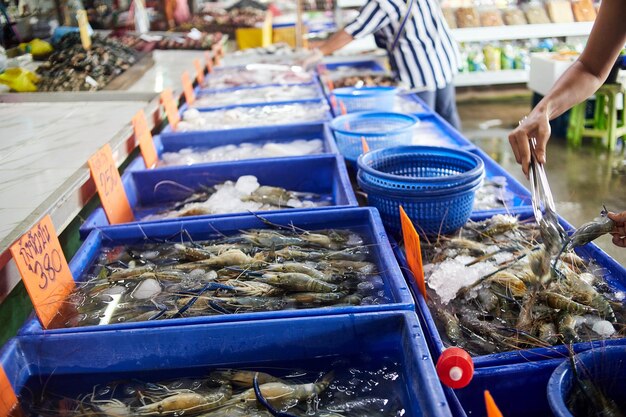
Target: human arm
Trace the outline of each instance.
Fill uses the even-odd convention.
[[[352,40],[366,36],[373,33],[383,27],[389,24],[389,18],[386,12],[380,6],[376,0],[369,0],[362,8],[358,16],[355,20],[333,35],[318,48],[323,55],[329,55],[351,42]]]
[[[626,0],[603,0],[587,44],[582,54],[566,72],[560,77],[547,95],[542,99],[525,119],[521,121],[519,126],[509,134],[509,140],[517,162],[522,165],[523,172],[527,177],[530,163],[530,147],[529,140],[534,137],[537,141],[536,153],[539,163],[546,163],[545,150],[551,133],[549,121],[559,116],[576,104],[580,103],[594,93],[602,84],[607,77],[620,51],[626,43],[626,25],[624,25],[624,16],[626,16]]]
[[[626,247],[626,211],[619,213],[614,213],[610,212],[606,215],[615,222],[614,230],[610,232],[613,237],[613,243],[618,246],[622,247]]]

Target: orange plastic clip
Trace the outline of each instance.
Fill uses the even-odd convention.
[[[412,222],[404,210],[402,206],[399,207],[400,214],[402,233],[404,241],[407,261],[409,268],[412,273],[420,291],[425,299],[427,299],[427,297],[421,251],[420,239]]]
[[[199,58],[193,60],[193,62],[196,70],[196,78],[199,85],[202,85],[204,82],[204,69],[201,62]]]
[[[328,79],[327,81],[327,85],[330,91],[334,90],[334,84],[332,80]]]
[[[486,404],[487,417],[503,417],[503,415],[497,406],[493,398],[488,390],[484,390],[485,405]]]

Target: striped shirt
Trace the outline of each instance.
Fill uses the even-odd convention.
[[[435,90],[440,89],[451,83],[459,67],[460,59],[457,45],[452,37],[437,0],[414,0],[412,13],[407,20],[404,30],[389,58],[392,66],[402,81],[413,89]],[[407,10],[409,0],[367,0],[358,17],[343,29],[355,39],[374,34],[379,46],[390,48]]]

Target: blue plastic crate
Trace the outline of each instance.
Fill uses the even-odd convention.
[[[105,331],[97,334],[71,334],[22,337],[9,341],[0,353],[0,361],[16,393],[25,399],[40,395],[43,383],[49,390],[67,394],[89,390],[95,384],[131,378],[155,381],[177,377],[195,377],[207,375],[210,370],[227,367],[251,369],[293,367],[307,370],[308,363],[317,367],[330,365],[331,360],[367,356],[374,359],[386,356],[400,364],[400,382],[404,388],[400,395],[407,409],[405,416],[452,416],[437,377],[417,318],[413,312],[382,312],[364,314],[241,322],[235,326],[225,323],[170,327],[161,329],[137,329],[125,331]]]
[[[433,112],[429,114],[419,116],[420,122],[414,131],[413,140],[413,145],[438,146],[443,146],[460,148],[466,150],[473,150],[478,148],[436,113]]]
[[[332,93],[338,103],[342,103],[348,113],[352,113],[362,111],[392,111],[397,93],[397,87],[346,87],[333,89]],[[333,110],[336,116],[336,109]]]
[[[172,126],[168,124],[162,131],[160,135],[164,138],[173,135],[183,138],[190,134],[212,132],[223,136],[227,132],[237,131],[241,132],[250,131],[255,131],[268,126],[253,126],[240,128],[213,130],[200,130],[184,132],[179,132],[172,130]],[[286,119],[285,123],[272,126],[281,127],[295,127],[301,125],[318,125],[331,119],[332,116],[325,100],[313,99],[315,100],[305,100],[286,102],[281,103],[280,105],[293,104],[318,104],[328,107],[322,120],[307,122],[292,122]],[[217,110],[240,108],[263,107],[267,105],[251,104],[247,105],[231,106],[214,108],[210,110],[199,110],[203,113],[210,113]],[[186,103],[180,107],[179,111],[182,120],[182,115],[188,108]],[[279,104],[271,104],[275,106]]]
[[[172,182],[188,189],[199,190],[204,187],[222,183],[229,180],[234,181],[244,175],[255,175],[261,185],[281,187],[291,191],[308,192],[332,196],[331,205],[317,208],[279,210],[286,212],[292,212],[316,210],[324,210],[330,208],[358,206],[343,159],[336,155],[320,155],[316,157],[276,159],[257,161],[244,161],[177,167],[166,167],[156,170],[126,171],[121,179],[132,209],[137,217],[152,214],[173,203],[184,199],[192,193],[176,186],[163,183]],[[99,206],[80,227],[80,234],[84,239],[92,229],[108,226],[109,223],[103,209]],[[224,214],[191,216],[186,218],[205,219],[221,217],[231,217],[235,214],[249,214],[248,212]],[[180,221],[181,218],[130,222],[124,224],[142,224]],[[260,211],[261,216],[276,211]],[[288,171],[294,175],[285,175]],[[160,182],[165,185],[157,187]]]
[[[384,283],[384,290],[390,302],[386,304],[354,306],[346,306],[223,315],[127,323],[46,330],[45,334],[86,332],[147,327],[163,327],[171,325],[244,321],[274,318],[314,316],[337,314],[397,310],[411,310],[415,308],[414,302],[394,256],[378,213],[374,208],[344,208],[302,212],[266,214],[262,217],[273,223],[293,226],[307,230],[334,229],[357,229],[371,249],[370,260],[376,264]],[[253,229],[266,229],[270,227],[258,217],[251,215],[203,220],[188,220],[141,225],[111,226],[93,230],[79,249],[69,265],[75,280],[79,282],[97,257],[102,247],[142,242],[146,239],[170,239],[185,240],[190,238],[196,241],[219,237],[223,235],[236,234],[242,230]],[[41,334],[43,331],[39,322],[33,314],[18,334]]]
[[[436,360],[446,347],[441,338],[434,319],[407,266],[405,253],[395,241],[391,239],[397,259],[412,290],[416,303],[416,309],[427,335],[428,342]],[[478,368],[545,360],[567,356],[568,352],[568,347],[561,345],[548,348],[538,348],[505,352],[473,357],[474,365]],[[576,253],[584,259],[592,259],[604,271],[604,278],[609,285],[616,290],[626,291],[626,269],[594,244],[590,244],[576,249]],[[626,345],[626,339],[612,339],[610,340],[579,343],[571,345],[575,352],[579,352],[595,347],[607,345]],[[522,220],[533,218],[534,214],[530,211],[517,213]],[[491,217],[494,213],[487,215],[475,215],[470,218],[476,221],[481,221]],[[565,230],[570,232],[575,229],[563,219],[558,218]]]
[[[200,150],[227,145],[238,145],[244,143],[264,144],[269,142],[276,143],[290,142],[297,139],[319,139],[323,141],[323,147],[322,154],[339,154],[332,133],[326,124],[319,123],[315,124],[288,126],[270,126],[253,129],[236,129],[219,132],[192,132],[176,135],[170,135],[164,138],[159,135],[154,136],[154,142],[158,157],[162,160],[162,154],[166,152],[177,152],[186,148],[192,148]],[[125,170],[146,169],[143,159],[140,155]],[[306,155],[299,158],[313,157],[317,155]],[[260,158],[282,160],[282,158]]]
[[[550,359],[545,361],[521,363],[477,369],[471,382],[467,387],[453,391],[448,388],[445,389],[447,398],[456,417],[481,416],[485,415],[484,391],[488,389],[502,414],[507,417],[552,416],[547,397],[547,386],[549,378],[558,365],[562,363],[564,359]],[[452,405],[455,405],[455,400],[450,395],[457,397],[458,402],[462,407],[462,411]]]
[[[220,93],[225,93],[239,91],[245,92],[245,91],[271,87],[280,88],[290,86],[285,86],[278,84],[246,87],[237,87],[222,89],[201,89],[200,87],[196,87],[195,91],[196,99]],[[293,102],[293,100],[276,100],[278,101],[260,102],[254,102],[243,104],[236,104],[224,106],[219,105],[213,106],[192,107],[201,111],[206,110],[212,110],[237,107],[245,105],[249,106],[266,105],[288,104]],[[318,82],[309,82],[309,83],[294,85],[300,87],[309,87],[315,91],[312,97],[307,98],[304,100],[299,100],[297,101],[318,100],[325,97]],[[190,106],[184,106],[185,110]]]

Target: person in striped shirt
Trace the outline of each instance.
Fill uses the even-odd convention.
[[[460,59],[457,45],[443,16],[437,0],[367,0],[357,18],[331,37],[319,47],[318,55],[328,55],[355,39],[374,34],[378,46],[387,50],[392,68],[402,81],[418,94],[427,104],[456,128],[460,128],[460,120],[456,109],[455,90],[452,81],[458,70]]]

